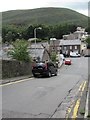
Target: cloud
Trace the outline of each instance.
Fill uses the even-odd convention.
[[[15,10],[16,9],[31,9],[35,8],[44,7],[45,3],[45,0],[44,1],[40,0],[38,0],[38,2],[35,0],[2,0],[0,8],[0,11]]]
[[[78,10],[86,10],[88,7],[88,1],[90,0],[84,0],[86,1],[82,0],[2,0],[0,8],[0,11],[14,10],[19,9],[30,9],[44,7],[62,7],[72,9],[77,11]]]
[[[83,10],[88,9],[88,3],[86,2],[71,2],[73,3],[68,3],[67,6],[74,9],[78,9],[81,10],[82,9]]]
[[[47,4],[45,5],[53,7],[55,6],[58,7],[66,7],[76,9],[87,9],[88,7],[88,1],[87,0],[84,2],[83,2],[80,0],[66,0],[68,1],[64,0],[63,1],[61,0],[57,1],[59,0],[52,1],[54,0],[47,2]],[[87,1],[87,2],[86,3],[86,1]]]
[[[88,15],[88,2],[90,1],[86,0],[84,1],[82,0],[52,0],[48,2],[47,2],[46,6],[51,7],[49,6],[54,7],[60,7],[72,9],[78,12],[83,14]]]
[[[75,10],[78,12],[87,16],[89,15],[89,13],[88,9],[84,10]]]

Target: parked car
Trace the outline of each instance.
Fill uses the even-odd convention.
[[[65,61],[65,65],[71,65],[71,60],[70,59],[66,59]]]
[[[34,77],[42,76],[46,76],[50,77],[54,74],[56,76],[58,71],[57,67],[51,62],[46,62],[48,63],[39,62],[41,63],[36,63],[34,66],[33,64],[32,71]]]
[[[60,57],[64,62],[65,58],[63,54],[60,54]]]
[[[84,55],[84,57],[90,57],[90,55]]]
[[[80,57],[80,54],[79,54],[75,52],[70,52],[70,57]]]

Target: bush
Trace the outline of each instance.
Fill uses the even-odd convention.
[[[56,61],[57,56],[56,52],[52,52],[50,57],[52,61],[52,62],[56,62],[57,60]]]
[[[90,38],[89,36],[86,40],[86,41],[88,44],[89,46],[90,44]]]
[[[28,47],[27,49],[28,45],[27,41],[23,40],[16,40],[13,44],[13,49],[7,54],[10,54],[11,55],[13,59],[15,59],[19,61],[26,61],[27,62],[31,60],[28,52]]]

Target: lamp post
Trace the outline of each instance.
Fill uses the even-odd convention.
[[[37,29],[41,30],[43,28],[39,27],[34,29],[34,33],[35,43],[35,58],[36,56],[36,31]]]

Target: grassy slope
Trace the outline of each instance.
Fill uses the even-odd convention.
[[[38,9],[23,10],[19,10],[7,11],[2,13],[3,24],[10,24],[14,23],[18,24],[20,23],[28,25],[29,24],[42,24],[53,25],[63,23],[68,23],[66,22],[78,24],[86,26],[87,24],[87,17],[79,13],[69,9],[63,8],[36,8]]]

